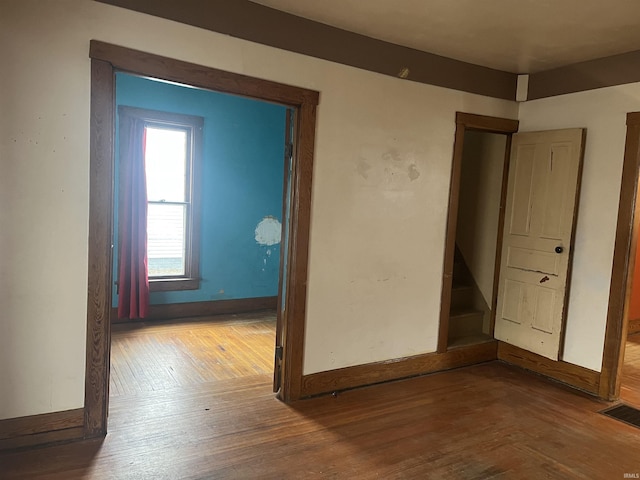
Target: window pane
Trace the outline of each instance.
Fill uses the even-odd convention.
[[[186,205],[156,204],[149,204],[147,218],[148,222],[147,233],[148,263],[149,277],[166,276],[180,276],[185,275],[185,227]]]
[[[147,196],[149,201],[183,202],[187,200],[185,196],[186,172],[186,159],[187,133],[183,130],[179,130],[151,127],[146,127],[146,149],[145,160],[146,164]]]

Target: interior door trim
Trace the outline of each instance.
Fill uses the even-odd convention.
[[[601,397],[610,400],[617,399],[619,396],[628,325],[628,311],[631,288],[630,273],[634,269],[636,249],[638,239],[640,218],[640,207],[638,203],[638,178],[640,170],[640,112],[627,113],[627,128],[616,233],[604,344],[599,393]]]
[[[224,71],[92,40],[90,44],[91,72],[89,233],[87,318],[84,434],[85,438],[105,435],[107,430],[108,395],[111,333],[110,324],[112,270],[111,266],[112,246],[115,80],[115,72],[123,71],[217,91],[277,103],[294,108],[296,121],[293,157],[290,256],[287,275],[286,302],[287,315],[283,327],[283,379],[280,398],[287,403],[300,398],[302,384],[309,236],[316,114],[319,92]]]
[[[448,329],[455,247],[456,229],[460,188],[460,179],[463,155],[464,136],[467,130],[471,130],[508,135],[507,146],[505,156],[505,168],[503,174],[503,189],[501,201],[502,206],[504,202],[505,187],[505,174],[508,174],[508,162],[510,147],[510,139],[512,134],[518,131],[519,121],[511,119],[456,112],[456,127],[451,175],[447,222],[446,228],[440,318],[437,352],[442,353],[447,352]],[[502,226],[504,219],[502,207],[499,222],[499,240],[497,246],[501,247],[501,239]],[[497,264],[499,269],[500,254],[500,247],[497,252]]]

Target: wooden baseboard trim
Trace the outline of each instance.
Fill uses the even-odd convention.
[[[47,444],[57,442],[83,439],[84,408],[78,409],[0,420],[0,450],[5,450]]]
[[[600,373],[589,369],[561,361],[554,361],[515,346],[502,342],[498,342],[498,359],[507,363],[535,372],[563,383],[595,395],[599,395]]]
[[[628,327],[628,335],[631,335],[635,334],[640,333],[640,318],[637,319],[629,320]]]
[[[198,317],[226,314],[243,313],[271,309],[276,309],[278,300],[277,296],[271,297],[259,297],[255,298],[223,300],[199,302],[179,303],[159,305],[151,305],[149,309],[148,316],[144,319],[117,319],[117,308],[112,308],[111,315],[112,323],[124,323],[139,320],[145,321],[152,320],[162,320],[179,318]]]
[[[395,380],[467,366],[497,359],[497,341],[457,348],[443,353],[432,353],[349,367],[306,375],[302,379],[302,397],[306,397]]]

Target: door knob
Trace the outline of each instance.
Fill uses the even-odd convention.
[[[564,250],[562,246],[556,246],[555,248],[555,252],[559,254],[561,254],[563,251]]]

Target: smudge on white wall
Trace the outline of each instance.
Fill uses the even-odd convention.
[[[274,216],[267,216],[259,222],[255,230],[255,239],[258,244],[268,246],[280,243],[281,239],[281,223]]]
[[[408,189],[410,183],[418,180],[421,174],[419,166],[420,160],[424,155],[424,151],[411,148],[401,150],[393,146],[382,150],[368,146],[361,149],[360,155],[355,158],[355,171],[365,182],[359,182],[364,186],[381,188],[385,191],[403,191]],[[397,143],[392,138],[389,143]]]

